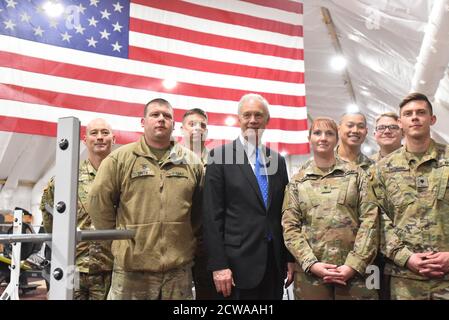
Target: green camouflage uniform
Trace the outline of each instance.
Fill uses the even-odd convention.
[[[200,229],[201,206],[201,196],[204,173],[203,165],[195,154],[178,144],[171,146],[167,156],[160,160],[152,153],[143,136],[139,141],[120,147],[103,160],[89,195],[89,206],[92,212],[92,219],[97,229],[129,229],[137,231],[134,239],[113,241],[112,250],[115,258],[111,289],[108,299],[192,299],[192,283],[191,268],[197,244],[196,237]],[[131,284],[140,283],[139,288]],[[185,289],[190,280],[189,290]],[[145,287],[146,293],[139,289]],[[179,288],[170,288],[177,285]]]
[[[378,240],[378,210],[372,195],[368,195],[366,174],[359,167],[338,160],[335,166],[327,173],[323,173],[315,164],[313,160],[309,160],[292,179],[287,187],[284,201],[282,222],[286,246],[296,259],[297,267],[295,278],[295,296],[299,299],[377,299],[377,291],[366,288],[364,278],[366,268],[373,260],[377,252]],[[310,273],[310,267],[317,262],[349,266],[358,272],[354,278],[350,280],[346,287],[332,284],[324,284],[323,280]]]
[[[438,280],[431,280],[413,272],[405,266],[411,254],[432,251],[448,252],[449,246],[449,147],[432,141],[429,148],[423,156],[419,157],[406,151],[405,147],[400,148],[382,160],[375,166],[373,174],[372,187],[382,211],[381,222],[381,250],[388,259],[385,270],[386,274],[391,275],[391,299],[421,299],[425,298],[436,299],[444,298],[449,300],[449,274]]]
[[[355,162],[352,162],[357,165],[365,171],[369,175],[371,174],[371,170],[374,165],[376,161],[380,160],[381,157],[379,152],[369,157],[364,154],[360,152]],[[380,299],[388,299],[389,295],[384,293],[388,290],[384,287],[389,286],[385,279],[381,276],[382,277],[380,285],[379,296]],[[384,259],[379,251],[376,257],[372,264],[378,266],[381,274],[383,273]],[[344,162],[349,163],[349,162],[341,158],[338,154],[338,146],[337,146],[335,155],[337,159]]]
[[[360,152],[356,160],[357,161],[352,162],[361,168],[366,172],[368,172],[369,168],[373,165],[374,165],[375,161],[372,159],[371,159],[365,155],[361,152]],[[336,159],[346,163],[350,163],[349,162],[341,158],[338,153],[339,146],[337,146],[335,150],[335,155]]]
[[[381,156],[380,152],[381,151],[377,152],[369,157],[369,158],[375,162],[376,162],[380,161],[383,157]]]
[[[390,300],[390,277],[385,275],[384,274],[385,262],[385,258],[379,250],[379,251],[374,262],[374,264],[378,266],[379,268],[381,278],[379,292],[379,298],[382,300]],[[380,151],[379,151],[369,157],[372,160],[376,163],[382,159],[383,158],[385,157],[381,156],[381,155]],[[369,175],[372,175],[374,165],[370,167],[369,168],[369,172],[368,170]]]
[[[113,260],[112,254],[109,248],[111,243],[103,241],[98,241],[94,242],[79,242],[76,247],[76,265],[79,272],[79,287],[74,290],[74,299],[79,300],[98,300],[105,299],[109,289],[110,283]],[[79,168],[78,193],[77,228],[81,230],[90,230],[94,229],[87,208],[87,201],[89,192],[96,175],[96,171],[88,159],[81,163]],[[52,211],[54,200],[54,178],[52,178],[44,190],[41,201],[40,208],[43,214],[44,229],[48,232],[52,232],[53,220],[53,215],[48,211]]]

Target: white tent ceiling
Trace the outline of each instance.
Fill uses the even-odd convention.
[[[449,143],[449,129],[445,125],[448,114],[449,88],[447,69],[449,58],[449,43],[449,1],[368,0],[359,1],[353,0],[323,0],[321,1],[304,1],[304,36],[306,76],[306,90],[308,110],[311,117],[327,115],[335,119],[339,118],[349,104],[355,103],[367,117],[370,131],[365,145],[377,148],[372,134],[374,120],[377,115],[389,111],[398,111],[397,107],[401,99],[413,89],[424,93],[431,97],[435,96],[434,111],[439,119],[433,129],[432,134],[435,139],[442,142]],[[329,64],[330,58],[337,53],[336,46],[323,20],[321,7],[328,8],[342,53],[348,61],[347,72],[352,89],[343,72],[333,71]],[[418,61],[422,62],[424,72],[416,73],[416,66]],[[421,49],[426,31],[431,40]],[[437,17],[429,24],[429,17],[434,9],[433,15]],[[355,101],[351,98],[351,89],[354,93]],[[426,59],[426,54],[419,54],[423,52],[432,55]]]
[[[412,89],[419,90],[435,98],[434,110],[438,120],[432,133],[434,138],[443,142],[449,143],[449,129],[446,124],[449,113],[449,80],[447,69],[449,58],[449,27],[449,0],[422,0],[416,1],[398,0],[304,0],[305,79],[308,111],[311,118],[319,116],[329,116],[337,120],[345,111],[348,104],[355,103],[367,117],[369,125],[369,132],[366,145],[376,148],[372,135],[373,121],[378,114],[389,111],[397,111],[398,102]],[[36,213],[42,188],[52,173],[55,156],[55,138],[0,132],[0,210],[21,206]],[[337,72],[330,68],[329,61],[339,50],[348,60],[347,72]],[[332,23],[326,25],[322,9],[327,7]],[[435,22],[428,23],[432,12]],[[335,30],[336,38],[332,37],[330,30]],[[426,45],[421,49],[424,38]]]

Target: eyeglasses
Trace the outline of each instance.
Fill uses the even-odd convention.
[[[384,132],[387,128],[391,131],[395,131],[399,130],[400,127],[397,125],[380,125],[375,128],[376,130],[376,131],[380,132]]]

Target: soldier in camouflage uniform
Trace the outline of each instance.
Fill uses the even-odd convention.
[[[365,116],[361,113],[347,113],[342,116],[340,122],[338,129],[340,139],[340,143],[335,151],[335,157],[341,161],[355,164],[362,168],[366,173],[370,167],[375,162],[361,152],[361,147],[366,137],[368,131]]]
[[[357,166],[336,159],[333,151],[338,139],[337,127],[334,121],[329,118],[316,118],[312,124],[309,134],[309,139],[315,157],[308,161],[291,180],[287,187],[284,201],[282,222],[286,246],[297,260],[295,279],[295,299],[333,300],[350,299],[378,299],[377,291],[369,288],[365,284],[365,271],[376,255],[378,244],[378,209],[374,202],[373,196],[368,195],[367,177],[364,171]]]
[[[404,146],[377,163],[371,184],[383,213],[381,219],[381,249],[388,259],[385,272],[391,276],[391,299],[449,299],[449,147],[435,142],[430,138],[430,127],[436,121],[431,104],[425,95],[413,92],[401,102],[399,124],[403,130],[406,142]]]
[[[171,136],[174,126],[172,106],[166,100],[157,98],[149,102],[145,107],[142,123],[144,134],[137,142],[125,145],[113,152],[103,161],[91,190],[88,204],[92,214],[92,220],[98,229],[129,229],[137,231],[134,239],[113,241],[112,250],[115,257],[111,288],[108,296],[110,300],[129,299],[192,299],[192,267],[201,214],[201,196],[204,170],[200,160],[194,153],[179,144],[171,143]]]
[[[182,124],[181,128],[183,136],[183,145],[187,148],[195,153],[200,158],[203,165],[206,166],[207,160],[208,151],[205,145],[208,130],[207,129],[208,118],[206,112],[201,109],[197,108],[193,108],[185,112],[183,116]]]
[[[361,152],[361,147],[366,138],[368,132],[365,114],[358,112],[354,113],[347,113],[342,116],[340,120],[339,130],[340,142],[339,146],[336,149],[336,158],[341,161],[354,164],[363,169],[366,173],[370,174],[370,170],[374,163],[374,161]],[[377,265],[382,273],[384,260],[379,252],[373,264]],[[383,282],[381,282],[380,295],[382,299],[389,298],[382,293],[387,291]]]
[[[74,289],[74,299],[79,300],[104,300],[110,288],[113,259],[109,248],[111,243],[104,241],[97,241],[95,242],[81,242],[76,245],[76,266],[79,273],[79,287]],[[111,127],[104,119],[93,119],[86,127],[86,134],[84,140],[88,154],[88,158],[81,163],[79,168],[78,185],[78,197],[77,228],[81,230],[89,230],[94,229],[87,207],[87,200],[90,189],[96,175],[97,170],[102,160],[111,152],[112,146],[115,140]],[[52,232],[53,220],[52,216],[54,200],[54,178],[52,178],[45,189],[41,201],[40,208],[43,214],[44,226],[47,232]]]
[[[207,126],[208,118],[206,113],[201,109],[195,108],[186,111],[183,117],[181,129],[183,134],[183,145],[201,158],[201,162],[206,170],[208,150],[205,146],[205,142],[207,137]],[[195,255],[194,264],[192,271],[195,288],[195,300],[213,300],[221,298],[216,291],[211,272],[207,270],[207,257],[202,238],[202,232],[201,230],[197,251]]]
[[[401,147],[402,131],[398,124],[398,115],[393,112],[388,112],[382,114],[376,118],[374,136],[376,141],[380,148],[380,149],[377,153],[373,154],[370,158],[376,162]]]
[[[376,118],[374,136],[376,141],[380,148],[381,149],[370,157],[373,161],[377,162],[394,151],[401,147],[402,131],[398,124],[398,115],[393,112],[388,112],[382,114]],[[379,252],[376,258],[375,263],[379,268],[381,277],[379,297],[383,300],[390,300],[390,286],[389,282],[390,276],[384,275],[385,261],[385,257]]]

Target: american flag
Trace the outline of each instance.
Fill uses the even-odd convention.
[[[140,120],[145,102],[157,97],[165,98],[174,106],[176,126],[174,136],[180,137],[180,124],[184,111],[197,107],[204,109],[209,115],[209,146],[236,138],[240,129],[236,121],[237,103],[243,94],[253,92],[262,94],[270,103],[271,120],[264,135],[265,142],[279,151],[290,154],[309,153],[307,137],[307,115],[305,101],[302,13],[302,3],[298,0],[131,0],[81,0],[77,1],[59,0],[0,0],[0,131],[7,131],[54,136],[58,117],[75,116],[84,124],[96,117],[106,118],[115,129],[119,143],[135,142],[142,131]]]

